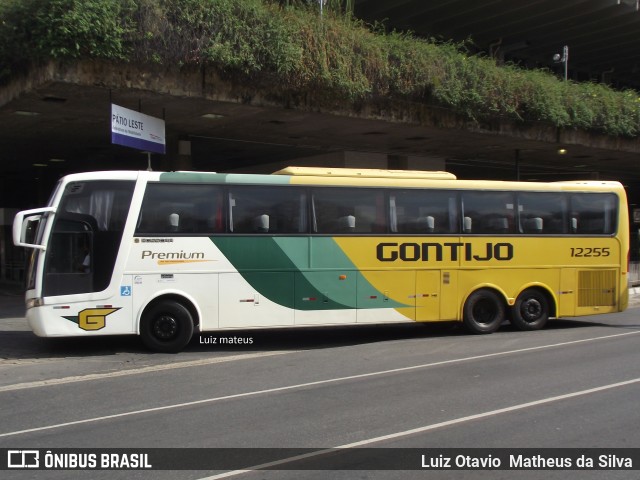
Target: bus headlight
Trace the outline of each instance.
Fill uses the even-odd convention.
[[[36,298],[26,299],[26,309],[37,307],[44,305],[44,303],[43,298],[40,297]]]

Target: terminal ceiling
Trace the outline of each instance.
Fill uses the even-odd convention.
[[[460,42],[466,41],[469,48],[507,61],[511,61],[529,67],[547,67],[560,73],[564,66],[554,63],[553,54],[562,53],[563,46],[569,46],[569,76],[574,79],[604,81],[615,86],[640,88],[640,15],[638,0],[369,0],[354,0],[356,16],[373,23],[381,21],[389,28],[403,31],[410,30],[418,36]]]

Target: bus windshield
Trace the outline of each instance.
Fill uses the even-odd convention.
[[[48,245],[44,269],[43,296],[51,296],[102,291],[109,285],[126,221],[135,182],[109,181],[70,182],[66,187],[56,213]]]

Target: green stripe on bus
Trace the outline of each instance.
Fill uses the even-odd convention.
[[[382,295],[363,276],[331,237],[226,237],[211,237],[214,243],[242,276],[256,291],[275,303],[291,308],[306,310],[352,309],[357,307],[357,291]],[[384,303],[384,308],[398,308],[408,306],[392,301]]]
[[[160,182],[189,183],[202,183],[239,184],[266,185],[285,185],[290,183],[290,176],[276,175],[271,176],[267,175],[245,174],[222,174],[202,172],[168,172],[160,174]]]

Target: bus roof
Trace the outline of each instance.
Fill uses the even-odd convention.
[[[298,167],[290,166],[272,173],[275,175],[306,176],[337,177],[386,178],[397,179],[418,179],[441,180],[454,180],[457,178],[454,174],[443,171],[427,171],[372,169],[339,168],[329,167]]]
[[[529,182],[494,180],[461,180],[451,173],[438,171],[416,171],[319,167],[287,167],[271,174],[224,173],[179,171],[170,172],[154,171],[111,171],[78,173],[65,176],[62,182],[93,180],[135,180],[140,177],[150,181],[260,185],[283,185],[290,184],[316,186],[401,187],[408,188],[440,188],[490,190],[549,191],[623,191],[623,186],[617,181],[585,180],[550,182]]]

